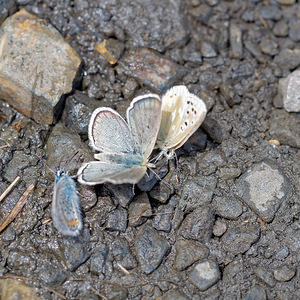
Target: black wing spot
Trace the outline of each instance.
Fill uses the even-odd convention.
[[[185,124],[186,127],[188,124],[186,120],[184,124]]]
[[[196,109],[194,112],[195,116],[197,113]]]

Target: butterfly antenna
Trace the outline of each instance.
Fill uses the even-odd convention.
[[[155,171],[150,168],[149,169],[161,183],[163,183],[169,187],[171,190],[172,188],[172,186],[168,183],[166,182],[162,179],[160,177]]]

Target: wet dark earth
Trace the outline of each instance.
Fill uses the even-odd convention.
[[[300,299],[300,188],[300,101],[299,83],[300,51],[300,5],[295,0],[243,1],[201,0],[179,1],[143,0],[63,1],[0,0],[0,20],[3,24],[0,33],[0,194],[20,175],[20,180],[0,204],[0,223],[4,220],[30,184],[36,185],[20,214],[0,235],[0,278],[1,299],[118,299]],[[58,166],[74,176],[83,161],[91,161],[93,154],[88,144],[87,127],[92,110],[100,106],[110,106],[123,116],[133,97],[148,92],[161,94],[175,84],[183,84],[206,103],[209,112],[202,126],[177,153],[178,160],[161,161],[157,169],[161,182],[151,172],[137,186],[108,184],[90,187],[77,184],[82,206],[84,229],[77,238],[62,236],[54,227],[50,218],[54,179],[52,171]],[[33,35],[28,26],[40,18]],[[14,14],[23,8],[30,14]]]

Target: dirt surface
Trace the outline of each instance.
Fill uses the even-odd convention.
[[[241,1],[203,0],[179,1],[143,0],[63,1],[32,1],[20,0],[15,3],[18,9],[23,8],[53,24],[83,59],[83,80],[66,99],[66,105],[56,126],[38,125],[0,100],[0,146],[9,145],[0,149],[0,192],[4,191],[18,174],[22,178],[13,191],[0,203],[0,221],[4,219],[28,186],[33,183],[37,186],[19,216],[0,236],[0,276],[14,275],[30,278],[27,284],[38,287],[38,295],[43,299],[57,299],[62,296],[73,299],[300,299],[300,236],[299,209],[300,151],[299,113],[286,112],[283,107],[282,98],[278,96],[278,80],[287,76],[300,65],[300,5],[294,1]],[[89,160],[92,156],[87,139],[87,126],[90,114],[97,106],[111,106],[123,115],[133,97],[147,91],[161,93],[174,84],[184,84],[207,103],[208,113],[205,122],[189,141],[178,152],[178,168],[173,160],[162,164],[158,175],[164,178],[161,183],[151,174],[133,189],[130,185],[117,186],[105,185],[89,188],[78,185],[83,213],[84,229],[78,238],[67,238],[58,233],[50,220],[54,177],[45,164],[54,169],[57,165],[74,174],[83,160]],[[93,47],[100,43],[107,38],[107,48],[118,62],[112,66]],[[14,6],[14,1],[6,1],[9,8]],[[165,73],[165,63],[170,67],[170,73]],[[7,9],[7,15],[14,11]]]

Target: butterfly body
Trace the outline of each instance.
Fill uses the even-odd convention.
[[[79,196],[77,192],[76,185],[74,181],[70,176],[58,169],[56,173],[55,180],[53,197],[52,206],[52,217],[53,223],[57,230],[64,235],[73,236],[77,236],[80,232],[82,228],[82,221]]]

